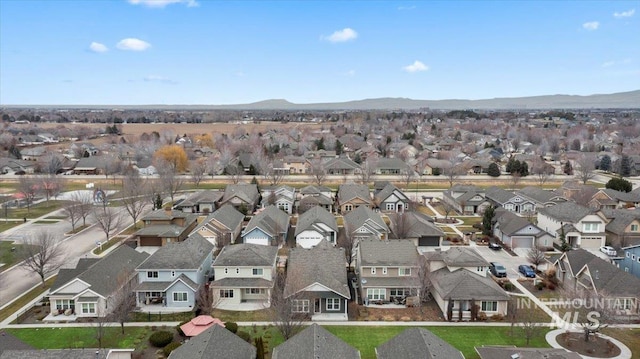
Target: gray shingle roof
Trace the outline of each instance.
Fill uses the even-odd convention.
[[[358,359],[361,357],[359,351],[348,344],[319,325],[314,323],[286,341],[273,349],[272,359]]]
[[[213,253],[214,245],[197,233],[193,233],[185,240],[181,242],[172,242],[161,247],[142,263],[137,269],[140,270],[175,269],[188,270],[190,269],[195,270],[199,268],[207,257]]]
[[[57,277],[50,289],[52,291],[56,290],[78,276],[100,260],[100,258],[80,258],[75,268],[63,268],[59,270]]]
[[[310,185],[300,189],[300,193],[304,195],[309,195],[325,193],[330,193],[332,192],[330,188],[324,186],[320,186]]]
[[[0,353],[0,359],[26,359],[24,358],[33,359],[93,359],[100,358],[98,359],[106,358],[111,349],[105,349],[87,348],[85,349],[54,349],[32,350],[8,350]],[[96,351],[100,351],[98,355],[96,355]]]
[[[104,297],[111,295],[122,283],[119,283],[121,275],[126,274],[127,279],[132,275],[136,267],[148,257],[148,253],[141,253],[126,245],[121,245],[77,276],[81,280],[90,285],[90,289]],[[52,289],[52,292],[77,277],[75,276],[69,280]]]
[[[213,203],[218,202],[222,197],[224,193],[220,191],[204,190],[203,191],[199,191],[192,193],[179,204],[178,207],[187,207],[196,205],[202,203]]]
[[[435,290],[439,293],[440,297],[445,299],[452,298],[456,300],[505,300],[509,299],[509,295],[494,281],[490,278],[472,273],[468,270],[460,268],[452,272],[447,268],[442,268],[431,273],[433,286]]]
[[[256,355],[256,348],[225,328],[219,325],[215,325],[200,334],[192,338],[170,353],[169,359],[227,359],[231,358],[236,359],[255,359]]]
[[[539,187],[532,186],[528,186],[521,189],[515,192],[522,195],[538,203],[545,203],[553,201],[561,197],[558,194],[552,191],[545,190]]]
[[[198,218],[196,214],[181,212],[183,211],[171,210],[159,209],[154,211],[153,211],[142,218],[144,220],[152,220],[150,221],[159,220],[170,220],[182,218],[185,218],[188,223]]]
[[[402,214],[398,214],[392,213],[388,215],[392,224],[392,229],[396,229],[397,232],[398,221],[401,221],[400,226],[405,226],[408,228],[405,238],[417,238],[425,236],[431,237],[435,236],[439,237],[443,237],[444,233],[440,228],[435,225],[432,218],[420,212],[405,212]]]
[[[231,230],[235,229],[244,219],[244,215],[229,204],[225,204],[220,208],[207,217],[206,221],[203,221],[202,226],[205,226],[212,221],[215,221],[220,223],[228,229]]]
[[[386,241],[376,240],[363,240],[359,242],[359,248],[361,261],[360,266],[418,266],[418,252],[416,247],[411,240],[390,240]]]
[[[597,291],[614,297],[633,296],[638,296],[638,291],[640,287],[640,279],[632,274],[624,271],[618,268],[612,264],[602,259],[583,249],[579,248],[565,253],[574,275],[580,271],[586,266],[588,269]]]
[[[25,343],[16,337],[4,331],[0,335],[0,354],[8,350],[12,350],[20,351],[24,350],[33,349],[33,347]],[[10,356],[11,359],[16,358],[24,358],[24,356],[19,357],[17,356]]]
[[[495,202],[499,204],[503,204],[507,202],[516,196],[513,192],[505,190],[499,187],[492,186],[492,187],[487,188],[485,194],[486,198],[490,199]]]
[[[358,198],[371,203],[371,198],[368,186],[364,185],[356,184],[340,184],[338,192],[338,199],[339,203],[344,203],[352,200]]]
[[[433,260],[438,260],[435,258],[440,258],[439,260],[444,261],[447,266],[456,267],[466,267],[489,266],[489,263],[475,250],[471,248],[459,247],[452,247],[446,251],[434,252],[429,252],[425,253],[425,258]]]
[[[309,249],[301,248],[294,248],[290,250],[286,282],[284,290],[285,297],[288,297],[315,283],[319,283],[345,298],[350,299],[350,294],[347,282],[346,263],[346,259],[344,249],[335,247],[325,240],[321,240],[319,244]]]
[[[278,248],[273,246],[266,246],[254,244],[243,244],[228,245],[223,248],[213,263],[213,266],[223,267],[224,266],[272,266],[276,260]]]
[[[229,277],[218,280],[211,283],[211,287],[223,287],[246,288],[273,288],[274,283],[265,279],[261,278],[242,278]]]
[[[405,194],[397,187],[391,183],[387,183],[381,190],[374,194],[374,202],[378,205],[385,200],[395,192],[393,191],[398,191],[398,198],[406,202],[409,202],[409,200]]]
[[[317,206],[306,211],[306,212],[299,216],[297,223],[295,232],[295,236],[304,231],[308,229],[313,225],[317,223],[322,223],[326,225],[336,232],[338,232],[338,228],[336,218],[324,208]]]
[[[267,234],[273,237],[280,233],[286,232],[288,228],[290,218],[288,214],[275,206],[271,205],[252,217],[245,229],[243,233],[248,233],[257,228],[259,228]]]
[[[224,194],[221,200],[221,203],[225,203],[236,196],[244,202],[251,204],[256,204],[259,197],[259,193],[256,184],[228,184],[225,189]]]
[[[555,219],[562,222],[569,223],[573,223],[577,222],[586,216],[592,213],[592,210],[588,208],[573,202],[563,202],[565,203],[560,203],[554,206],[542,208],[538,210],[539,213]]]
[[[407,359],[449,359],[464,358],[460,351],[426,329],[420,328],[411,328],[404,331],[376,348],[377,359],[396,359],[400,358]]]
[[[375,165],[376,168],[382,170],[405,170],[409,169],[408,165],[402,160],[398,158],[388,158],[384,157],[378,159]]]
[[[513,359],[516,354],[518,359],[578,359],[582,358],[579,354],[560,348],[533,348],[511,347],[475,347],[476,351],[481,359]]]
[[[606,224],[606,231],[616,234],[620,235],[624,233],[626,228],[635,220],[640,220],[640,211],[620,210],[615,210],[611,211],[607,211],[607,216],[611,221]]]
[[[344,219],[345,229],[351,233],[364,225],[369,222],[374,223],[376,227],[383,232],[388,233],[389,229],[379,213],[377,213],[365,206],[361,206],[357,208],[344,215]]]
[[[360,169],[359,165],[355,162],[348,158],[342,157],[334,158],[330,159],[324,163],[324,168],[328,171],[353,170]]]
[[[523,228],[528,226],[532,226],[538,229],[537,235],[542,235],[546,233],[528,220],[522,217],[516,215],[511,212],[507,211],[502,211],[496,214],[496,220],[502,233],[508,235],[512,235]]]
[[[640,202],[640,193],[636,193],[630,192],[629,193],[606,188],[601,190],[603,192],[609,197],[615,200],[631,203],[635,203]]]
[[[148,291],[155,291],[164,292],[174,284],[178,281],[181,281],[195,291],[199,288],[198,284],[194,282],[185,275],[181,274],[180,276],[172,281],[152,282],[154,281],[140,283],[136,286],[135,291],[141,292]]]

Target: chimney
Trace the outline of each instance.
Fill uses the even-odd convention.
[[[172,215],[172,210],[171,206],[169,206],[167,205],[164,209],[167,216],[171,217]]]

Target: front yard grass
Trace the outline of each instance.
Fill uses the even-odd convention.
[[[6,329],[6,331],[28,344],[38,349],[59,349],[82,348],[98,348],[96,336],[97,327],[92,328],[90,327],[52,327],[50,328]],[[105,327],[102,346],[108,348],[134,348],[144,343],[151,333],[151,328],[147,327],[125,327],[125,332],[123,335],[120,327]]]
[[[7,269],[12,266],[20,260],[19,255],[20,249],[25,245],[21,244],[17,244],[12,241],[0,241],[0,263],[4,264],[0,268],[0,272]]]
[[[92,252],[93,254],[98,255],[102,254],[102,253],[110,248],[115,245],[126,239],[126,236],[122,236],[118,235],[111,238],[106,242],[101,244],[101,246],[96,247]]]
[[[0,223],[0,233],[5,231],[9,229],[19,225],[22,224],[22,221],[11,221],[9,222],[4,222]]]

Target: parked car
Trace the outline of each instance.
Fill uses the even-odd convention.
[[[518,269],[520,273],[526,277],[533,278],[537,277],[533,269],[528,265],[519,265]]]
[[[614,256],[618,254],[617,253],[615,249],[613,247],[609,246],[602,246],[601,248],[600,246],[600,251],[610,256]]]
[[[507,272],[505,267],[499,263],[495,262],[490,262],[490,271],[494,276],[499,277],[505,277],[507,276]]]
[[[503,249],[502,248],[502,246],[500,244],[492,242],[490,242],[488,246],[490,249],[498,251],[497,250]]]

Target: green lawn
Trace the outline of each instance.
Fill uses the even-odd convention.
[[[111,238],[105,243],[103,243],[101,247],[96,247],[92,252],[93,254],[98,255],[99,255],[113,246],[116,245],[122,241],[126,239],[126,236],[122,236],[118,235]]]
[[[9,210],[9,218],[19,219],[22,218],[36,218],[47,214],[51,212],[60,209],[68,202],[64,201],[50,200],[52,201],[39,203],[31,206],[29,211],[26,207],[17,209],[13,208]]]
[[[5,264],[0,268],[0,272],[7,269],[16,263],[19,259],[19,254],[20,248],[24,245],[20,244],[16,244],[11,241],[0,241],[0,263]],[[12,251],[12,248],[15,248],[15,251]]]
[[[32,346],[38,349],[57,349],[80,348],[94,348],[98,347],[96,336],[97,331],[96,327],[73,327],[57,328],[6,329],[6,331]],[[104,333],[102,347],[111,348],[134,348],[144,344],[151,333],[151,329],[147,327],[126,327],[124,336],[121,332],[120,327],[109,327],[104,329]]]
[[[16,226],[21,224],[23,222],[15,222],[11,221],[13,222],[0,222],[0,233],[5,231]]]

